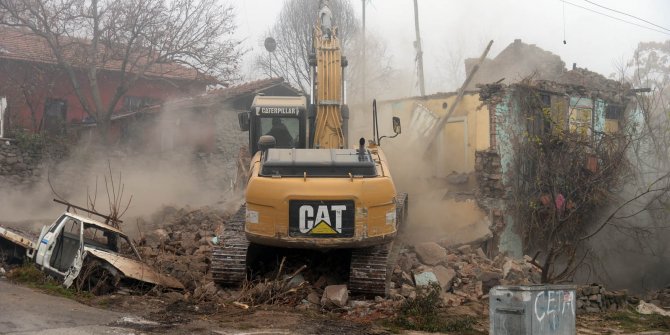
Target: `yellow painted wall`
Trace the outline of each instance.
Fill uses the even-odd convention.
[[[615,119],[605,119],[605,133],[611,134],[619,131],[619,121]]]
[[[481,105],[478,94],[466,94],[451,116],[450,120],[445,127],[446,133],[438,139],[440,142],[438,148],[441,152],[435,153],[439,160],[437,165],[440,170],[435,172],[437,177],[447,176],[453,170],[459,172],[474,172],[475,151],[488,149],[490,145],[490,121],[488,108]],[[450,96],[442,95],[430,96],[424,99],[414,98],[383,102],[379,103],[380,120],[386,120],[393,116],[400,117],[404,132],[409,130],[412,114],[416,103],[421,104],[432,112],[439,116],[445,115],[456,98],[455,94]],[[380,121],[380,127],[383,133],[385,125]],[[446,108],[442,108],[446,102]],[[467,132],[467,144],[465,137]]]

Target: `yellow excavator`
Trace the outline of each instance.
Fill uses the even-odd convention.
[[[321,10],[314,29],[313,48],[309,58],[311,89],[309,100],[305,97],[256,96],[249,111],[238,115],[241,129],[249,132],[251,160],[246,192],[246,202],[234,217],[226,223],[211,256],[211,271],[214,281],[224,285],[238,285],[246,279],[250,262],[247,258],[248,252],[253,245],[298,249],[326,251],[334,249],[346,249],[351,251],[348,287],[353,292],[386,296],[390,277],[389,257],[399,228],[407,218],[407,195],[396,191],[386,159],[379,145],[382,138],[379,134],[376,117],[376,104],[373,104],[373,139],[368,142],[361,138],[356,148],[347,148],[348,109],[346,102],[343,75],[348,62],[342,55],[336,27],[331,25],[330,12],[326,4]],[[394,138],[401,132],[399,118],[393,117]]]

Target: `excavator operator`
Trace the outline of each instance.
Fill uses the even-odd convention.
[[[280,148],[292,148],[294,145],[294,141],[287,128],[282,121],[281,118],[276,117],[272,119],[272,127],[266,135],[270,135],[274,137],[276,142],[276,146]]]

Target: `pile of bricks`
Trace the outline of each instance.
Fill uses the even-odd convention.
[[[525,285],[539,283],[540,277],[540,271],[534,265],[522,260],[516,260],[500,255],[492,259],[488,258],[481,248],[470,245],[446,248],[434,242],[423,242],[415,245],[402,252],[394,269],[390,293],[393,299],[415,298],[417,287],[427,286],[434,282],[441,286],[443,303],[447,306],[457,306],[470,301],[478,301],[487,298],[487,292],[495,285]]]

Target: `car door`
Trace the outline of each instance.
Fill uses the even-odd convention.
[[[67,262],[70,264],[67,271],[64,275],[64,279],[63,284],[66,288],[70,287],[79,274],[83,266],[84,260],[87,255],[85,248],[84,231],[85,229],[84,222],[77,220],[78,225],[79,227],[78,231],[79,235],[78,247],[74,255],[74,259],[70,262]]]
[[[71,216],[66,216],[57,229],[51,239],[55,240],[53,246],[47,248],[43,262],[43,267],[48,269],[53,272],[65,276],[75,259],[82,249],[82,239],[81,235],[82,225],[81,221]]]
[[[46,265],[48,266],[49,260],[53,251],[53,248],[56,242],[56,235],[59,230],[62,226],[63,222],[65,222],[67,218],[67,215],[63,215],[53,223],[48,229],[45,234],[40,234],[40,240],[36,242],[38,243],[37,250],[37,254],[35,260],[36,264],[43,267]]]

